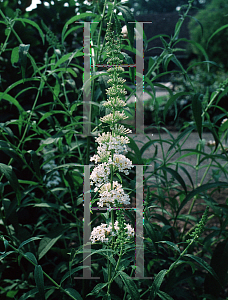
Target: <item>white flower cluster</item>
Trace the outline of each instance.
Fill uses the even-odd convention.
[[[133,167],[131,160],[130,160],[123,155],[119,154],[114,154],[113,160],[113,164],[117,169],[118,167],[119,172],[124,172],[126,176],[127,175],[129,174],[129,170]]]
[[[107,151],[114,150],[116,154],[119,154],[127,150],[126,143],[127,145],[130,141],[128,137],[124,137],[119,135],[114,134],[112,137],[112,135],[109,131],[108,133],[104,133],[95,139],[95,140],[99,145],[97,149],[97,151],[98,155],[102,155],[103,153]]]
[[[111,189],[111,183],[104,184],[100,189],[99,192],[100,196],[99,194],[100,199],[98,203],[97,203],[99,207],[103,207],[104,205],[108,207],[111,207],[110,203],[111,204],[115,205],[115,199],[119,204],[123,204],[126,205],[130,204],[130,199],[129,195],[125,194],[123,189],[121,185],[117,181],[113,181],[113,189]]]
[[[116,114],[111,113],[101,118],[100,117],[101,122],[105,123],[109,123],[111,124],[119,122],[121,120],[127,119],[128,118],[123,111],[122,113],[118,111],[116,112],[114,113]]]
[[[92,244],[101,241],[99,242],[103,242],[108,243],[109,239],[107,238],[110,236],[116,236],[119,230],[118,221],[115,221],[114,226],[114,230],[113,232],[111,223],[108,225],[103,223],[99,226],[95,227],[91,233],[90,239]],[[131,226],[130,224],[125,224],[126,232],[128,238],[129,238],[134,236],[134,230]]]
[[[114,124],[114,127],[111,126],[110,128],[114,133],[119,134],[131,134],[132,132],[130,129],[126,128],[122,125],[118,124]]]
[[[95,192],[98,191],[98,188],[105,183],[107,183],[109,182],[109,178],[108,177],[110,173],[110,168],[109,164],[105,163],[102,163],[94,168],[90,176],[91,182],[91,184],[95,184],[96,186],[96,188],[94,190]]]
[[[97,137],[95,141],[99,144],[97,150],[97,154],[91,157],[90,161],[95,161],[95,165],[99,162],[102,163],[94,168],[90,176],[91,184],[95,184],[96,187],[94,191],[98,191],[98,188],[104,184],[108,183],[108,179],[111,171],[111,166],[112,164],[115,170],[119,169],[119,172],[123,172],[127,175],[129,174],[129,170],[133,167],[131,161],[123,155],[119,154],[127,150],[126,144],[130,142],[128,137],[124,137],[116,134],[112,135],[109,131],[108,133],[103,133]],[[113,160],[111,155],[111,151],[113,151]]]
[[[117,96],[118,97],[110,97],[109,100],[108,99],[105,103],[101,104],[107,108],[112,109],[110,108],[117,107],[118,109],[122,109],[121,108],[126,106],[128,104],[122,100]]]

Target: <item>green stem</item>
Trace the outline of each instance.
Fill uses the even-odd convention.
[[[109,279],[108,289],[108,293],[110,293],[110,291],[111,283],[112,283],[114,279],[120,263],[122,257],[123,251],[123,247],[121,244],[121,249],[120,253],[116,267],[114,271],[113,277]]]
[[[110,24],[112,20],[112,14],[113,16],[114,9],[116,5],[116,0],[114,0],[113,6],[113,10],[112,8],[110,17],[109,22]]]

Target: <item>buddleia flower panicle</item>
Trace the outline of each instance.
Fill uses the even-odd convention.
[[[194,231],[188,235],[192,238],[190,239],[189,239],[185,242],[190,242],[191,240],[192,239],[197,240],[202,234],[205,228],[206,223],[207,223],[209,208],[209,206],[207,206],[205,211],[199,223],[196,227]]]
[[[111,132],[104,132],[98,136],[94,141],[98,143],[97,152],[90,160],[94,162],[95,166],[90,176],[91,185],[95,185],[94,192],[98,193],[97,205],[100,207],[107,207],[108,210],[124,207],[122,206],[131,204],[129,195],[125,193],[121,183],[117,181],[111,180],[116,172],[122,172],[127,176],[133,166],[131,161],[124,154],[127,150],[127,145],[130,141],[126,135],[132,132],[119,123],[128,118],[122,109],[126,106],[125,98],[126,92],[124,88],[125,79],[119,77],[125,70],[119,65],[123,62],[121,58],[121,37],[115,35],[111,29],[112,25],[108,22],[106,38],[106,47],[107,65],[111,67],[107,71],[110,77],[108,82],[111,86],[105,90],[108,98],[106,102],[101,104],[112,112],[100,118],[101,123],[108,123]],[[117,236],[115,244],[115,248],[125,243],[127,239],[134,236],[134,230],[130,224],[126,224],[124,219],[123,212],[117,209],[116,212],[117,220],[112,224],[102,224],[92,229],[90,240],[92,243],[99,242],[106,243],[113,242],[112,236]]]
[[[119,235],[120,227],[118,221],[116,220],[114,224],[114,231],[111,223],[107,224],[102,223],[101,225],[94,228],[93,229],[91,233],[90,239],[92,244],[97,242],[101,242],[108,243],[110,239],[110,237]],[[134,229],[128,224],[124,223],[125,229],[127,230],[124,230],[125,234],[125,238],[129,238],[134,236]]]

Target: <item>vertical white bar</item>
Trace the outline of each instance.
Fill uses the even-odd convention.
[[[91,251],[91,246],[90,241],[89,239],[91,234],[90,215],[90,197],[91,199],[90,190],[90,166],[88,165],[84,165],[84,184],[83,188],[84,200],[84,213],[83,234],[83,266],[86,266],[86,268],[83,268],[83,278],[86,279],[90,279],[91,277],[91,256],[87,256],[90,255]]]
[[[90,23],[92,22],[84,22],[84,69],[83,86],[84,86],[83,93],[83,117],[84,121],[83,128],[83,135],[89,136],[91,133],[91,106],[89,102],[90,100],[91,102],[91,90],[90,69],[91,66],[90,61]]]
[[[144,256],[143,235],[143,165],[136,165],[136,250],[135,254],[136,264],[136,268],[135,277],[142,278],[144,278]]]
[[[136,22],[136,134],[144,133],[144,107],[143,90],[143,86],[144,86],[143,82],[144,78],[143,79],[144,65],[143,44],[143,22]]]

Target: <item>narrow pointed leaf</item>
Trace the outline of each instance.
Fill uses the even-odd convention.
[[[228,187],[228,183],[226,182],[216,182],[212,183],[209,183],[201,186],[195,189],[187,195],[183,201],[182,202],[177,212],[177,217],[181,210],[186,204],[186,203],[196,195],[200,193],[208,190],[212,188],[223,187]]]
[[[24,246],[25,245],[31,242],[32,241],[36,240],[40,240],[42,238],[38,237],[32,237],[24,241],[19,245],[18,250]]]
[[[150,294],[149,298],[150,300],[154,300],[159,290],[164,278],[166,274],[167,270],[161,270],[156,276],[152,285]]]
[[[17,100],[11,96],[5,93],[0,93],[0,102],[2,98],[3,99],[7,101],[16,106],[19,111],[19,112],[23,112],[24,110]]]
[[[136,300],[140,299],[140,295],[138,291],[138,289],[135,283],[131,277],[124,272],[122,271],[120,271],[119,274],[124,284],[129,295],[130,295],[132,300]]]
[[[166,115],[167,113],[169,108],[178,98],[184,96],[188,96],[192,94],[188,92],[179,92],[181,93],[177,93],[171,97],[170,98],[167,102],[164,109],[163,113],[163,117],[165,121]]]
[[[36,288],[35,288],[30,291],[22,295],[19,299],[20,300],[32,299],[31,298],[30,296],[33,296],[37,294],[38,293],[38,289]]]
[[[222,26],[214,32],[209,38],[207,44],[208,45],[211,40],[216,34],[225,29],[228,28],[228,24]]]
[[[82,300],[82,297],[80,295],[75,289],[71,288],[66,288],[65,290],[67,293],[69,295],[73,297],[74,297],[75,300]]]
[[[19,61],[21,68],[23,83],[25,78],[25,73],[27,62],[27,58],[28,52],[30,45],[20,44],[19,49]]]
[[[63,43],[66,37],[65,34],[70,24],[75,23],[73,22],[78,22],[78,21],[89,17],[92,18],[97,17],[97,15],[93,13],[82,13],[80,14],[75,16],[69,19],[65,24],[62,31],[62,43]],[[79,24],[81,25],[80,22]]]
[[[35,268],[34,273],[34,277],[38,291],[39,291],[39,294],[41,298],[41,300],[45,300],[44,285],[43,271],[41,266],[40,265],[36,265]]]
[[[15,66],[16,62],[17,64],[19,60],[19,47],[15,47],[12,51],[11,56],[11,62],[12,66],[16,68],[17,67],[19,66]]]
[[[29,19],[21,18],[16,18],[15,21],[21,21],[23,23],[27,23],[31,25],[37,29],[39,33],[43,43],[44,45],[45,37],[44,39],[44,34],[40,27],[39,27],[37,23]]]
[[[202,105],[200,97],[200,94],[195,94],[193,97],[192,101],[192,105],[193,115],[196,125],[196,126],[200,139],[202,139]]]
[[[38,265],[37,260],[34,254],[30,252],[26,252],[25,255],[25,256],[35,264],[37,265],[37,263]]]
[[[199,257],[197,257],[191,254],[186,254],[183,256],[188,257],[194,260],[198,263],[207,271],[221,284],[219,279],[217,275],[214,271],[212,267],[205,261]]]
[[[18,180],[11,166],[8,166],[4,164],[0,163],[0,173],[4,174],[7,179],[10,183],[10,184],[14,190],[16,194],[18,202],[19,205],[20,203],[21,197],[19,184],[18,181]]]
[[[161,298],[159,299],[166,300],[175,300],[173,298],[166,293],[162,291],[158,291],[157,295]]]
[[[187,188],[185,183],[181,176],[174,170],[170,168],[166,167],[162,167],[161,169],[168,172],[169,173],[180,183],[185,192],[186,194],[187,192]]]
[[[56,227],[41,240],[38,249],[38,260],[40,260],[52,247],[68,228],[68,226],[59,226],[57,227]]]

